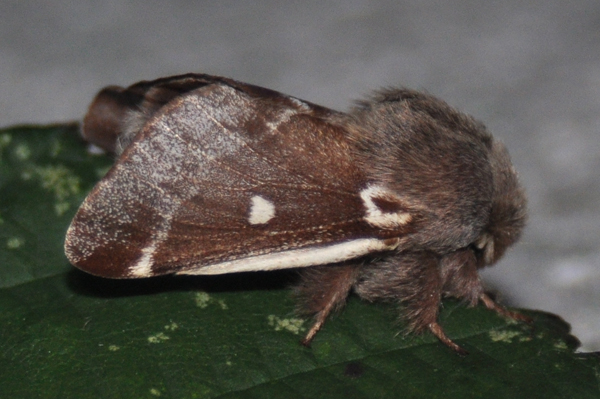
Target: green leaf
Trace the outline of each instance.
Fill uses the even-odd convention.
[[[256,273],[209,277],[169,277],[141,280],[107,280],[89,276],[71,267],[63,254],[64,233],[80,202],[113,162],[109,157],[89,154],[74,125],[42,128],[23,127],[0,131],[0,397],[5,398],[456,398],[598,398],[600,394],[600,355],[574,353],[579,341],[569,335],[569,326],[557,316],[525,310],[535,321],[533,326],[508,321],[481,307],[469,309],[454,301],[445,301],[440,319],[448,334],[471,353],[465,357],[458,356],[429,335],[397,335],[403,326],[397,322],[397,310],[389,305],[366,303],[352,297],[343,313],[327,322],[309,350],[298,343],[310,323],[293,316],[294,303],[285,285],[294,277],[293,273]]]
[[[65,230],[78,207],[90,189],[108,169],[112,162],[109,157],[91,156],[85,151],[86,146],[78,136],[76,125],[43,128],[31,127],[19,127],[0,131],[0,287],[9,287],[71,270],[62,251]]]

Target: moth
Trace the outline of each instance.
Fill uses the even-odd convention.
[[[495,263],[520,236],[526,221],[526,199],[505,146],[490,135],[482,124],[431,95],[406,89],[381,89],[346,113],[334,111],[282,93],[221,77],[200,74],[189,74],[136,83],[128,88],[106,87],[95,97],[83,122],[83,138],[117,155],[116,163],[82,203],[66,234],[65,251],[70,263],[91,274],[109,278],[141,278],[168,274],[205,275],[298,268],[301,280],[296,288],[300,313],[314,316],[314,323],[302,342],[308,346],[331,313],[342,308],[351,290],[364,300],[397,302],[410,332],[429,331],[458,353],[466,352],[447,336],[437,320],[442,296],[458,297],[472,306],[479,302],[506,317],[525,321],[527,317],[499,306],[485,293],[477,270]]]

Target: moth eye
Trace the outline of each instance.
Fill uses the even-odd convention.
[[[261,224],[265,224],[275,217],[275,205],[270,201],[258,195],[254,195],[251,199],[248,222],[253,225]]]
[[[383,187],[376,185],[371,185],[364,189],[359,193],[365,207],[365,215],[364,219],[370,224],[377,227],[385,229],[392,229],[400,227],[410,222],[412,218],[411,214],[407,210],[401,199]]]

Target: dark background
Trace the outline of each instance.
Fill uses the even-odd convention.
[[[233,1],[76,1],[56,0],[51,2],[9,1],[0,2],[0,125],[59,122],[80,119],[96,91],[107,84],[129,85],[139,80],[188,72],[200,72],[223,75],[270,88],[337,109],[346,109],[353,100],[381,86],[400,85],[426,90],[484,121],[492,132],[507,144],[529,196],[531,218],[524,238],[499,265],[483,274],[489,286],[499,291],[505,303],[555,312],[571,323],[585,350],[600,350],[600,107],[600,3],[596,1],[511,1],[497,2],[466,1],[348,1],[341,3],[318,1],[253,1],[244,7]]]

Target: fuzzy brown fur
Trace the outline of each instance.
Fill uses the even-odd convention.
[[[403,201],[400,206],[415,215],[412,233],[405,236],[398,253],[370,262],[346,266],[353,272],[341,273],[345,266],[324,266],[304,271],[302,281],[297,291],[303,313],[317,314],[318,329],[323,323],[323,317],[333,309],[340,309],[350,285],[360,297],[369,301],[388,301],[401,303],[402,315],[407,322],[409,331],[420,332],[428,330],[456,351],[464,353],[463,349],[451,341],[436,320],[442,296],[458,297],[472,306],[481,301],[489,308],[505,316],[522,320],[527,319],[502,308],[485,295],[478,273],[479,268],[495,263],[519,237],[526,221],[526,201],[505,147],[493,139],[482,124],[470,117],[455,110],[439,99],[416,91],[391,89],[379,92],[370,101],[360,102],[346,126],[357,149],[356,157],[369,173],[370,180],[388,188]],[[316,331],[311,331],[305,342],[310,341]]]

